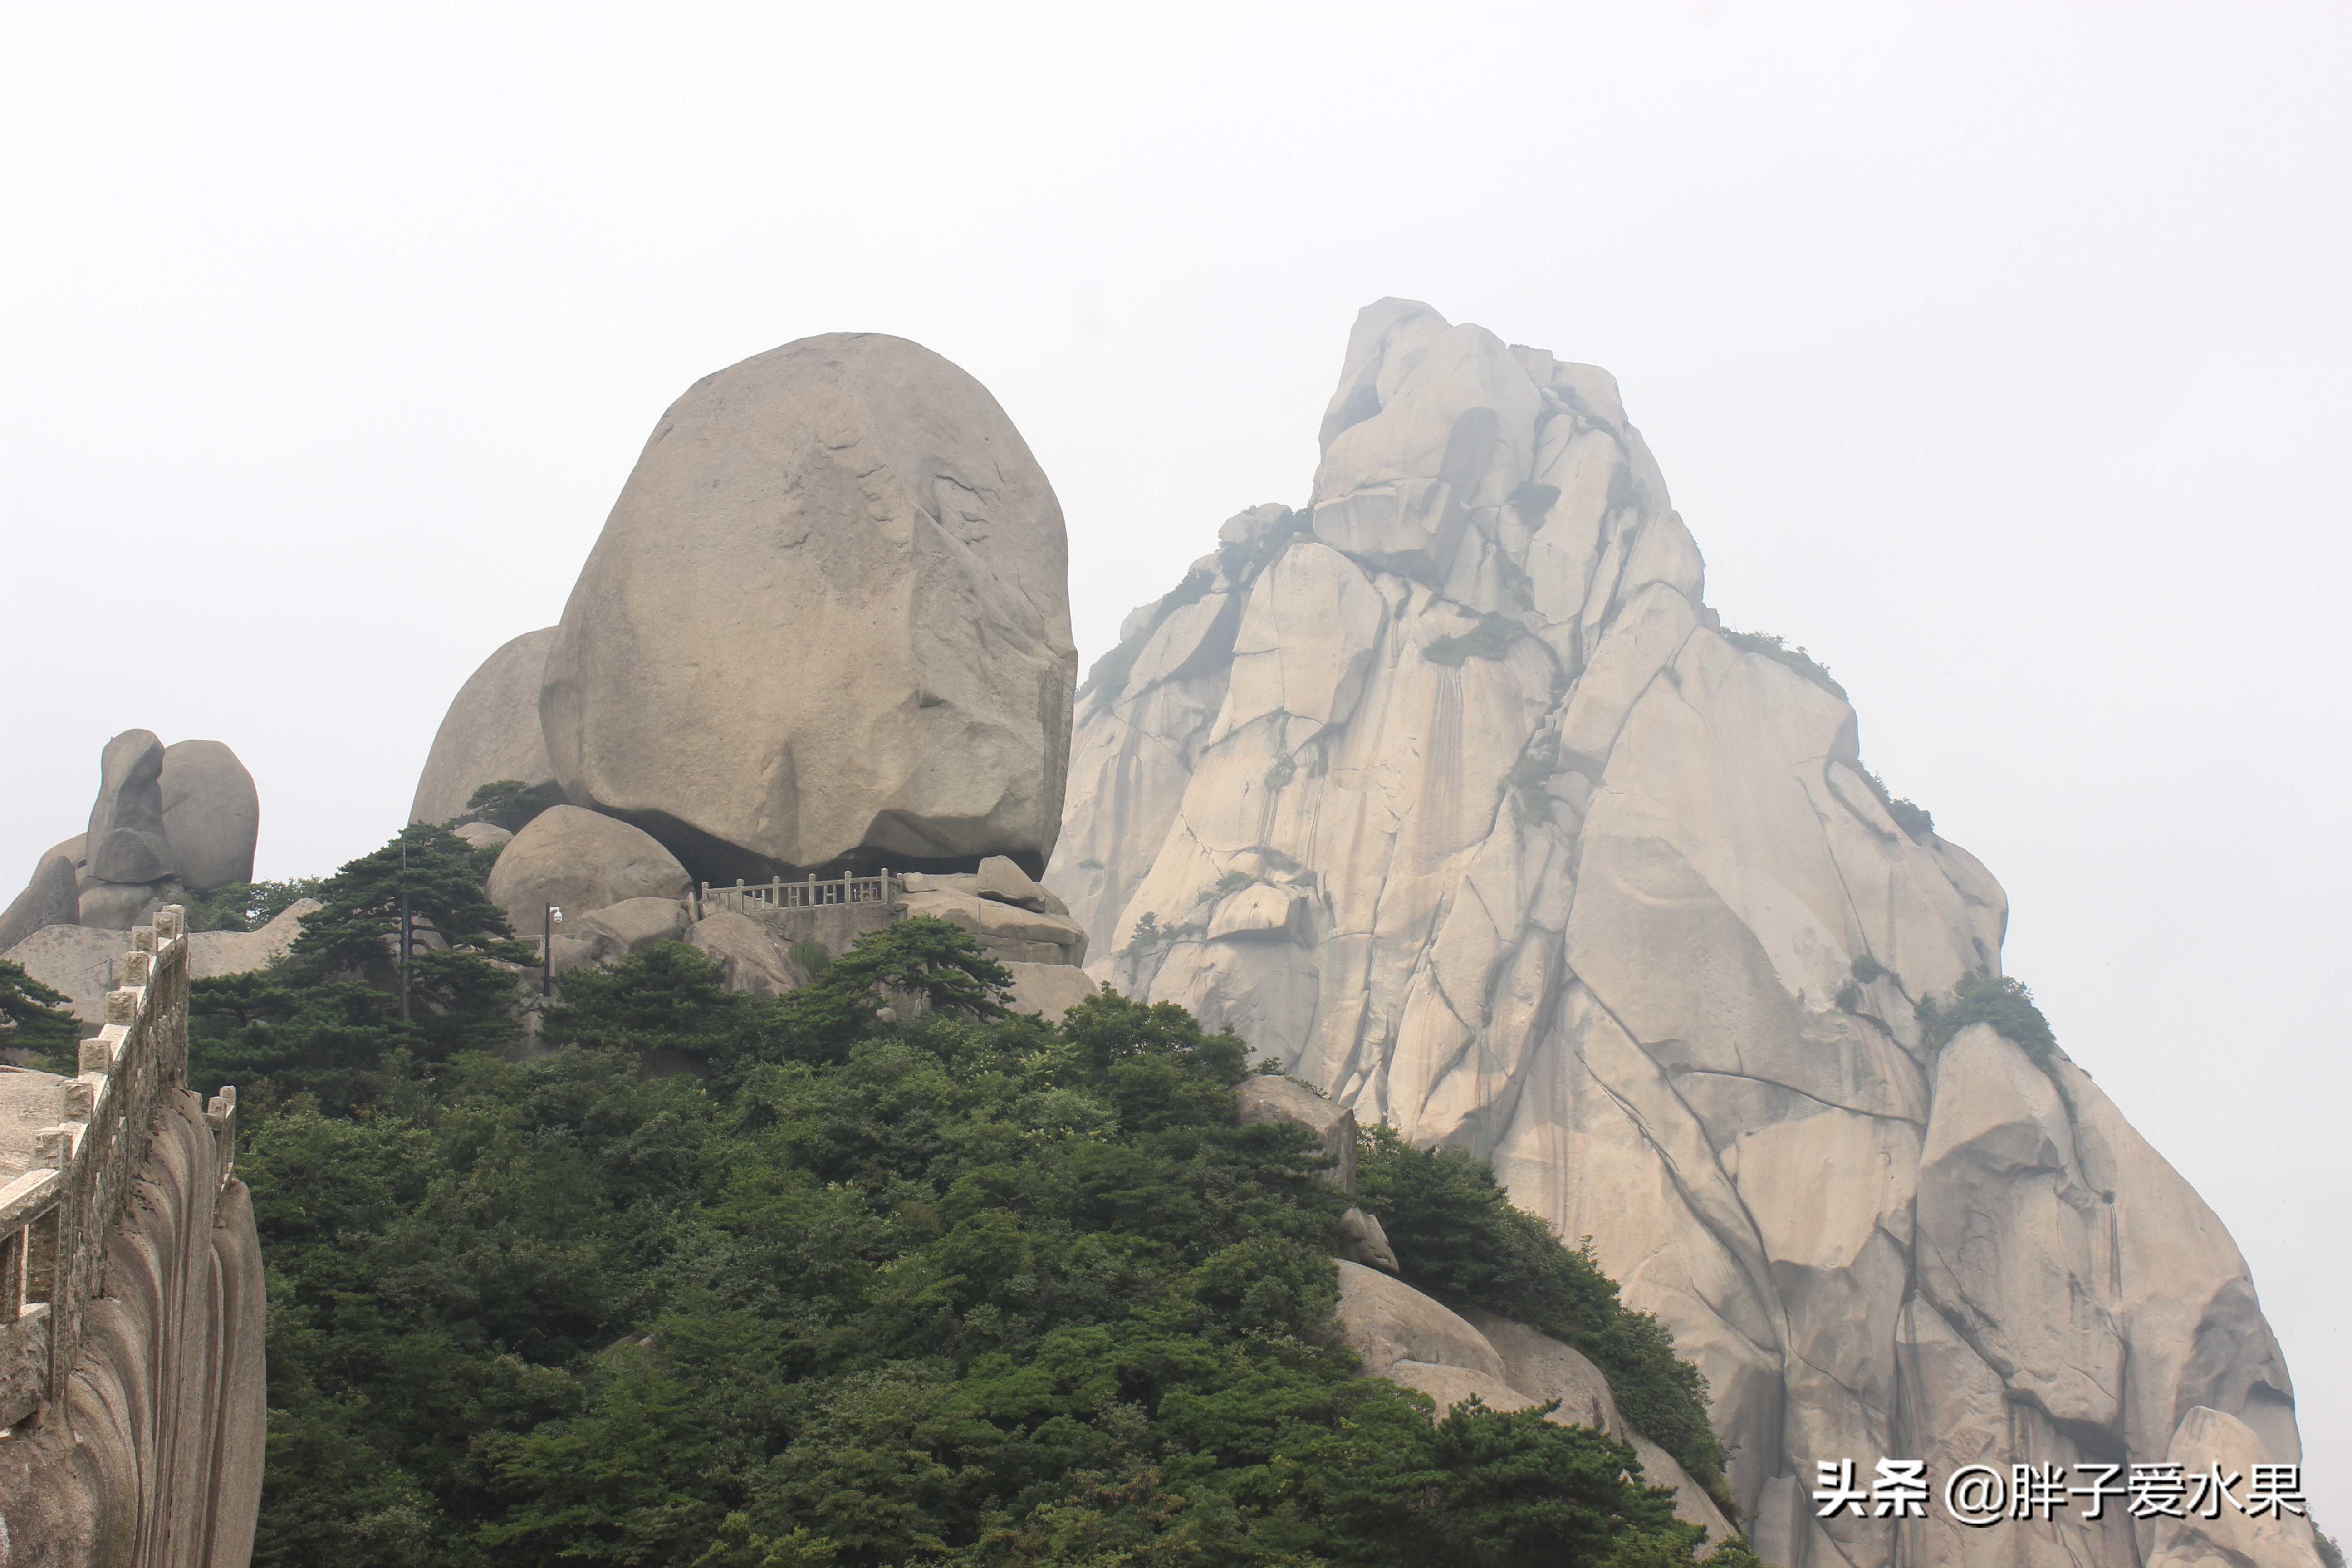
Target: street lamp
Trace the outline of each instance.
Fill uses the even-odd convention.
[[[542,956],[542,998],[551,994],[551,943],[553,924],[560,923],[563,916],[560,907],[548,902],[545,907],[545,919],[543,924]]]

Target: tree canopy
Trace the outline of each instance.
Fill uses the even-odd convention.
[[[1100,993],[1055,1025],[1006,1011],[1004,973],[953,926],[909,920],[863,939],[801,990],[772,1000],[726,991],[719,965],[675,942],[563,979],[533,1060],[513,1061],[512,976],[470,954],[507,992],[447,987],[439,1016],[404,1026],[326,940],[269,974],[196,983],[193,1051],[202,1075],[247,1078],[238,1170],[252,1187],[270,1277],[270,1448],[257,1564],[677,1564],[690,1568],[1099,1565],[1689,1565],[1705,1547],[1625,1447],[1598,1433],[1471,1405],[1437,1417],[1423,1396],[1360,1375],[1334,1330],[1333,1227],[1349,1197],[1315,1177],[1320,1151],[1296,1127],[1234,1125],[1230,1089],[1246,1072],[1246,1046],[1177,1008]],[[385,879],[373,856],[337,892],[355,930]],[[1754,1563],[1737,1542],[1714,1552],[1714,1568]]]

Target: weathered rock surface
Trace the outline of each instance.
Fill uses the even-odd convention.
[[[617,957],[641,952],[663,942],[683,940],[688,924],[684,908],[677,899],[646,897],[625,900],[613,905],[587,912],[579,921],[580,934],[591,935],[607,944],[611,956]]]
[[[473,794],[485,784],[510,780],[553,793],[558,788],[541,726],[539,704],[547,655],[558,630],[550,626],[518,637],[494,651],[459,689],[436,732],[414,795],[410,821],[446,822],[464,813]]]
[[[2220,1222],[2062,1054],[2045,1067],[1983,1027],[1931,1050],[1913,1005],[2000,963],[2007,900],[1981,864],[1937,834],[1899,826],[1864,772],[1856,714],[1823,676],[1717,629],[1698,552],[1609,375],[1391,300],[1359,319],[1328,414],[1311,506],[1244,513],[1175,593],[1136,614],[1080,697],[1066,825],[1046,879],[1092,936],[1090,973],[1140,998],[1182,1002],[1362,1116],[1487,1158],[1518,1203],[1592,1246],[1633,1307],[1660,1314],[1706,1375],[1742,1508],[1780,1531],[1766,1550],[1891,1568],[1897,1533],[1880,1521],[1814,1524],[1803,1498],[1819,1458],[1916,1457],[1931,1465],[2162,1458],[2196,1407],[2241,1422],[2281,1462],[2297,1455],[2292,1386],[2241,1258]],[[2127,1539],[2005,1533],[2005,1563],[2131,1563]],[[1936,1535],[1931,1521],[1902,1562],[1976,1562],[1989,1532]]]
[[[1066,963],[1009,963],[1004,965],[1013,975],[1009,1008],[1015,1013],[1039,1013],[1049,1022],[1059,1022],[1067,1009],[1096,994],[1098,986],[1081,968]]]
[[[74,863],[62,855],[52,855],[46,858],[26,888],[0,916],[0,952],[4,952],[32,933],[48,926],[78,923],[79,918],[79,891]]]
[[[694,923],[685,940],[727,969],[727,988],[771,998],[805,984],[808,979],[761,922],[736,911],[721,910]]]
[[[1076,658],[1068,625],[1066,538],[1058,501],[1018,432],[979,382],[920,345],[878,334],[835,334],[799,341],[703,378],[664,414],[580,576],[547,658],[540,715],[555,773],[568,798],[644,825],[709,881],[857,868],[971,869],[982,856],[1006,855],[1039,872],[1059,830]]]
[[[203,892],[251,881],[259,823],[259,800],[254,779],[230,747],[217,741],[192,740],[173,742],[164,749],[160,780],[162,825],[181,881],[189,890]]]
[[[635,898],[680,899],[691,884],[685,869],[658,841],[629,824],[581,807],[558,805],[532,819],[503,849],[488,879],[487,895],[505,911],[516,935],[528,938],[542,933],[549,903],[564,910],[566,921]]]
[[[2210,1521],[2198,1510],[2184,1510],[2185,1518],[2158,1518],[2148,1524],[2147,1568],[2317,1568],[2321,1563],[2309,1520],[2281,1509],[2259,1516],[2223,1505]],[[2250,1426],[2225,1413],[2200,1406],[2187,1411],[2165,1456],[2189,1477],[2209,1476],[2217,1466],[2223,1476],[2252,1479],[2254,1465],[2277,1462],[2267,1443]],[[2251,1497],[2242,1488],[2236,1495]]]
[[[194,932],[190,936],[190,977],[199,979],[258,971],[286,954],[301,932],[303,920],[324,906],[308,897],[294,901],[257,930],[249,932],[218,931]]]
[[[138,884],[156,882],[173,874],[177,868],[163,821],[163,799],[161,781],[165,748],[152,731],[132,730],[112,738],[101,752],[101,780],[86,834],[89,876],[111,883]]]

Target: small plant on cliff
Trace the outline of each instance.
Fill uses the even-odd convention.
[[[1802,647],[1790,647],[1782,637],[1775,634],[1738,632],[1726,626],[1719,634],[1741,651],[1763,656],[1785,666],[1841,700],[1847,699],[1848,692],[1831,674],[1828,668],[1818,661]]]
[[[1457,668],[1472,658],[1494,660],[1504,658],[1511,642],[1524,634],[1525,628],[1517,622],[1500,614],[1489,612],[1468,633],[1439,637],[1423,646],[1423,657],[1432,663]]]
[[[1907,799],[1894,796],[1879,775],[1866,768],[1860,768],[1860,772],[1876,797],[1904,832],[1916,841],[1923,841],[1934,829],[1934,820],[1931,813]]]
[[[514,780],[500,780],[481,785],[469,795],[465,819],[478,820],[514,833],[561,801],[542,789]]]
[[[1509,496],[1509,503],[1531,528],[1541,523],[1559,497],[1560,491],[1558,486],[1529,480],[1519,485]]]
[[[1925,1041],[1930,1049],[1939,1049],[1962,1029],[1976,1023],[1986,1023],[2021,1049],[2046,1072],[2052,1071],[2057,1047],[2054,1034],[2029,988],[2018,979],[1979,972],[1962,978],[1948,1005],[1929,996],[1918,1003],[1914,1011],[1923,1026]]]

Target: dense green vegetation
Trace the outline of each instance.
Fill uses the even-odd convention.
[[[56,1070],[70,1070],[82,1031],[79,1021],[68,1008],[68,997],[31,976],[18,964],[0,959],[0,1048],[20,1056],[27,1065],[46,1066]]]
[[[1313,1174],[1328,1162],[1297,1128],[1231,1123],[1246,1047],[1177,1008],[1101,994],[1055,1026],[1003,1013],[1004,973],[953,926],[911,919],[863,940],[801,990],[772,1002],[723,989],[723,970],[682,943],[567,976],[535,1059],[520,1063],[501,924],[468,900],[446,833],[410,828],[408,889],[446,937],[428,1005],[404,1024],[382,985],[399,840],[325,884],[328,916],[278,970],[194,985],[194,1077],[244,1086],[240,1172],[252,1187],[270,1276],[270,1444],[257,1564],[645,1563],[715,1568],[874,1568],[909,1563],[1009,1564],[1689,1564],[1700,1544],[1623,1447],[1593,1432],[1468,1405],[1434,1422],[1423,1396],[1360,1376],[1333,1331],[1332,1226],[1348,1198]],[[1613,1287],[1463,1161],[1373,1140],[1367,1160],[1430,1285],[1572,1333],[1624,1382],[1628,1417],[1664,1436],[1698,1385],[1662,1334],[1615,1306]],[[1716,1568],[1755,1563],[1737,1542],[1713,1552]]]

